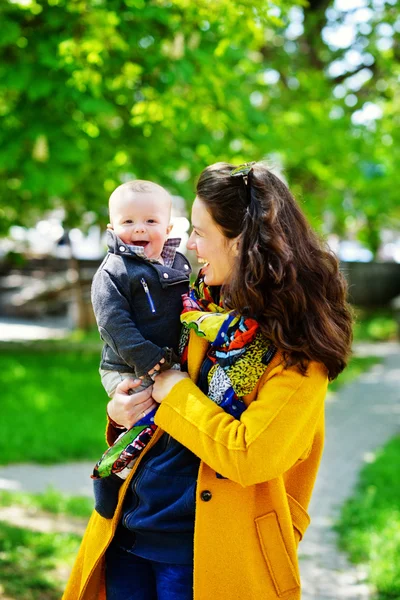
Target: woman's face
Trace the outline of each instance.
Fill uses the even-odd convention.
[[[237,254],[237,238],[231,239],[225,237],[207,209],[205,203],[196,197],[193,204],[192,211],[192,223],[193,229],[191,234],[187,243],[187,248],[196,252],[199,262],[204,263],[202,268],[204,275],[204,280],[207,285],[220,285],[228,283],[234,264]]]

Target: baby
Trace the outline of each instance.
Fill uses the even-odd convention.
[[[141,391],[153,383],[152,377],[161,369],[169,368],[180,360],[177,356],[180,332],[180,315],[182,308],[182,295],[188,291],[191,268],[186,258],[176,250],[181,240],[167,238],[170,232],[171,198],[167,191],[157,184],[147,181],[136,180],[122,184],[111,195],[109,203],[110,223],[108,227],[108,252],[94,277],[92,287],[92,303],[100,335],[104,343],[100,367],[102,383],[111,398],[119,382],[128,377],[141,378],[142,384],[131,392]],[[101,514],[109,518],[113,515],[117,501],[119,488],[141,450],[155,431],[153,411],[147,414],[128,431],[121,427],[122,434],[103,456],[94,469],[96,510]]]

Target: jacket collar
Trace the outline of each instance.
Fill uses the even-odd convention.
[[[159,263],[159,261],[155,259],[149,259],[145,254],[144,249],[140,246],[130,245],[126,244],[111,230],[107,230],[107,243],[109,251],[115,254],[136,256],[154,263]],[[169,238],[165,243],[161,255],[165,266],[172,267],[174,262],[177,249],[181,243],[181,238]]]

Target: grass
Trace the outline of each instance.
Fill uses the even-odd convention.
[[[396,437],[384,446],[377,454],[373,462],[366,464],[360,474],[358,484],[354,495],[343,506],[340,519],[336,527],[339,534],[341,548],[348,552],[351,560],[356,563],[363,563],[367,565],[370,582],[377,588],[380,600],[399,600],[400,594],[400,437]]]
[[[59,533],[42,533],[20,528],[0,522],[0,597],[14,598],[20,600],[59,600],[65,586],[65,582],[78,550],[81,537],[75,534]]]
[[[43,533],[0,521],[0,598],[20,600],[59,600],[64,589],[81,541],[81,536],[74,533]],[[22,507],[32,514],[32,509],[41,510],[40,518],[47,517],[50,525],[55,516],[76,517],[81,517],[83,527],[93,508],[93,501],[85,497],[65,496],[49,488],[44,494],[34,494],[0,491],[0,507]]]
[[[43,494],[36,494],[20,492],[11,492],[7,490],[0,490],[0,507],[19,506],[28,509],[36,508],[36,509],[47,512],[53,515],[62,515],[85,518],[89,517],[93,509],[93,499],[81,496],[67,496],[49,487]]]
[[[0,598],[5,597],[17,600],[59,600],[64,589],[81,541],[81,536],[73,533],[43,533],[0,521]],[[65,496],[52,489],[48,489],[44,494],[33,494],[4,491],[0,491],[0,507],[22,507],[32,514],[32,509],[41,510],[40,518],[47,517],[51,525],[54,516],[81,517],[83,525],[93,510],[93,501],[85,497]]]
[[[0,421],[0,462],[4,464],[31,461],[42,463],[52,463],[83,459],[97,459],[105,449],[104,432],[107,397],[101,385],[98,373],[99,353],[80,351],[69,352],[57,351],[8,350],[2,349],[0,353],[0,384],[2,391],[2,415]]]

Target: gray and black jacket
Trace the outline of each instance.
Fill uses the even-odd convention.
[[[172,348],[177,354],[181,324],[179,317],[182,310],[182,296],[189,288],[190,264],[182,253],[176,252],[171,266],[161,264],[138,255],[131,247],[121,241],[113,232],[109,231],[107,240],[109,250],[93,279],[91,292],[93,307],[100,335],[104,343],[100,365],[101,369],[127,372],[131,372],[139,377],[144,375],[165,357],[165,348]]]

